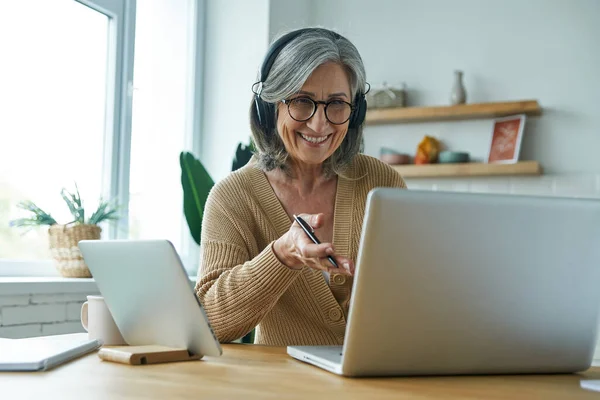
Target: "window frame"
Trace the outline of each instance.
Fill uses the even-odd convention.
[[[128,209],[129,199],[129,181],[131,142],[134,56],[135,34],[136,0],[73,0],[109,17],[108,42],[107,89],[107,98],[105,122],[104,163],[102,185],[104,198],[114,199],[123,207],[120,212],[121,218],[116,222],[110,221],[108,231],[108,239],[125,239],[128,233],[129,217]]]
[[[190,151],[194,154],[199,155],[201,148],[204,101],[203,95],[204,91],[203,79],[204,75],[204,67],[206,16],[206,0],[193,0],[194,9],[190,16],[192,28],[190,34],[193,40],[190,41],[193,47],[191,50],[193,63],[192,72],[189,77],[188,108],[186,126],[186,133],[184,149]],[[188,274],[196,275],[200,256],[199,247],[193,239],[189,230],[183,211],[183,203],[181,206],[181,213],[183,217],[182,232],[183,235],[182,246],[186,253],[180,255],[183,264]]]

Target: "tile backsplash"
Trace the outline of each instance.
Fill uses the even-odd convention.
[[[421,190],[493,193],[524,195],[532,195],[593,198],[600,198],[600,174],[547,174],[542,176],[504,177],[479,177],[424,179],[405,178],[406,182],[409,189]]]

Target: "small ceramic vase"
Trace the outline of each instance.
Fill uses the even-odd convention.
[[[463,72],[458,70],[454,71],[454,75],[455,73],[453,88],[452,86],[452,91],[450,97],[450,103],[453,105],[462,104],[466,103],[466,93],[465,88],[463,84]]]

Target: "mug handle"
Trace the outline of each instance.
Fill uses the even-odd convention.
[[[88,303],[87,301],[82,304],[81,313],[81,322],[83,327],[87,332],[88,330]]]

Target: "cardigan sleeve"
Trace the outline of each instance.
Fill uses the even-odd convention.
[[[389,165],[371,157],[362,157],[366,164],[366,167],[374,176],[379,177],[380,180],[376,183],[376,186],[390,187],[395,188],[407,188],[406,184],[400,173],[399,173],[390,166]]]
[[[239,218],[234,218],[233,213],[224,206],[228,202],[220,200],[218,195],[213,190],[207,201],[204,213],[200,254],[200,264],[195,292],[204,308],[213,329],[220,342],[230,342],[243,336],[252,330],[273,307],[282,295],[299,275],[301,270],[290,269],[279,261],[273,251],[273,241],[252,259],[248,249],[253,247],[246,242],[253,239],[246,233],[251,231],[247,226],[249,222]]]
[[[391,182],[390,187],[403,188],[407,189],[407,186],[404,180],[400,174],[399,172],[393,171],[394,173],[391,178]]]

